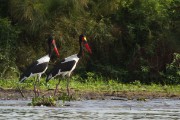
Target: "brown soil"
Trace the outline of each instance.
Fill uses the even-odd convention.
[[[81,100],[83,99],[87,100],[94,99],[98,99],[105,100],[103,99],[120,100],[126,100],[133,99],[142,100],[146,99],[161,98],[180,98],[180,94],[173,94],[158,92],[152,92],[142,91],[138,92],[130,91],[123,91],[105,92],[94,92],[82,91],[78,91],[71,89],[71,95],[77,100]],[[24,96],[23,98],[19,90],[11,89],[4,89],[0,88],[0,100],[28,100],[32,99],[33,96],[34,98],[34,92],[31,90],[23,90],[22,92]],[[40,96],[53,96],[53,94],[54,90],[45,90],[47,91],[42,91],[40,92]],[[63,94],[61,93],[66,93],[66,91],[61,91],[63,92],[59,92],[55,95],[59,96]]]

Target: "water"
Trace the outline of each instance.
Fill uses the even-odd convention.
[[[141,119],[146,120],[152,119],[159,120],[157,119],[166,120],[176,120],[180,119],[180,100],[176,99],[152,99],[154,100],[149,100],[145,102],[141,101],[131,100],[124,101],[126,100],[94,100],[76,101],[66,102],[64,106],[54,107],[47,107],[43,106],[37,107],[27,106],[27,104],[31,102],[29,101],[13,100],[1,100],[0,103],[0,120],[42,120],[40,119],[47,120],[54,120],[65,119],[70,120],[68,119],[77,120],[85,120],[83,119],[90,120],[109,120],[113,119],[114,120],[118,119],[127,120]]]

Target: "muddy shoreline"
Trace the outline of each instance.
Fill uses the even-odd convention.
[[[167,93],[161,92],[156,92],[138,91],[121,91],[105,92],[101,92],[83,91],[76,91],[72,89],[70,93],[76,100],[99,100],[110,99],[115,100],[128,99],[126,100],[133,99],[149,99],[162,98],[175,99],[180,99],[180,94]],[[31,90],[23,90],[22,92],[24,96],[23,98],[19,90],[15,89],[4,89],[0,88],[0,100],[31,100],[34,96],[34,92]],[[44,91],[40,91],[40,96],[53,96],[53,94],[54,90],[48,90]],[[66,91],[59,91],[57,94],[57,96],[61,96]]]

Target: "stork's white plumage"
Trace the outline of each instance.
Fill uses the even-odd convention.
[[[50,56],[48,55],[50,54],[46,55],[36,61],[38,61],[38,64],[36,65],[40,64],[45,63],[50,61]]]
[[[24,75],[23,73],[20,79],[20,82],[22,82],[29,77],[31,77],[37,75],[38,75],[40,78],[42,74],[47,70],[49,61],[50,61],[50,56],[48,55],[45,56],[39,59],[33,63],[32,62],[31,66],[29,66],[27,70],[25,71],[27,72],[24,72]]]
[[[79,43],[80,49],[78,54],[76,54],[69,56],[70,57],[65,58],[55,65],[55,66],[47,75],[46,82],[47,82],[51,79],[59,75],[62,75],[63,77],[67,76],[70,77],[71,74],[76,67],[77,64],[79,60],[82,55],[83,50],[82,49],[82,42],[84,46],[85,46],[89,53],[92,53],[90,48],[88,44],[85,36],[84,35],[80,35],[79,38]],[[68,94],[69,96],[69,88],[68,90],[69,79],[68,79],[67,84],[67,88]],[[58,83],[56,86],[56,88],[54,94],[55,96],[57,88],[60,82],[60,79]]]
[[[72,72],[75,68],[79,60],[79,57],[77,57],[77,54],[75,54],[70,56],[66,58],[65,58],[62,60],[57,64],[56,65],[53,69],[48,75],[46,80],[48,81],[49,80],[59,75],[62,75],[64,77],[67,75],[69,78]]]

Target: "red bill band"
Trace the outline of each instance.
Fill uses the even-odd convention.
[[[88,51],[88,52],[92,54],[91,48],[89,46],[87,42],[85,45],[84,43],[84,45]]]
[[[55,47],[54,46],[54,50],[57,56],[60,57],[60,55],[57,48]]]

